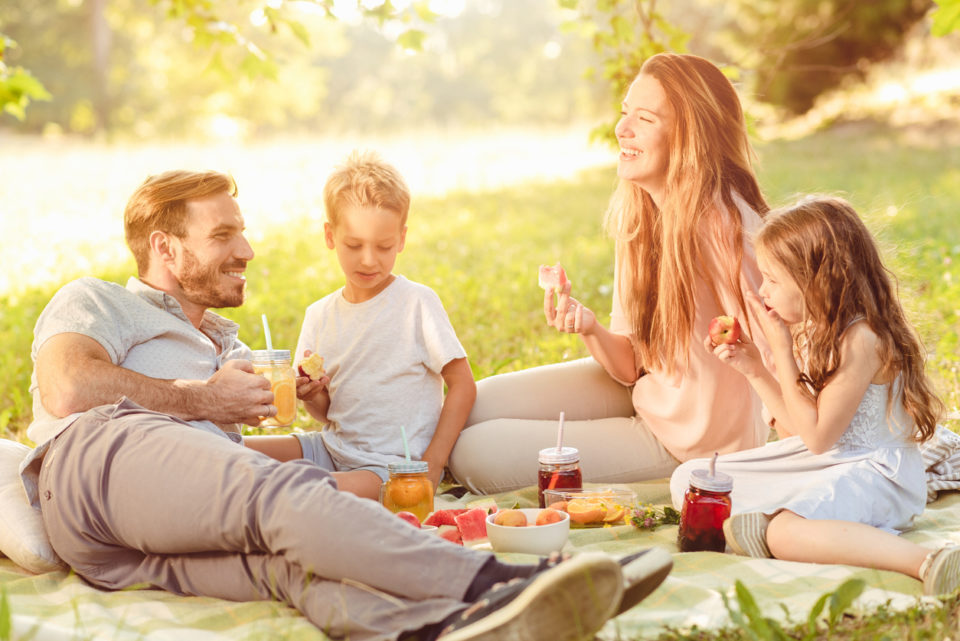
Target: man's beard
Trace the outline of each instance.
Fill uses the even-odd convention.
[[[185,296],[190,302],[208,308],[238,307],[243,303],[245,296],[245,282],[241,282],[226,288],[221,285],[221,280],[224,276],[220,267],[212,265],[203,266],[194,254],[184,247],[184,260],[182,272],[178,279],[179,284]],[[242,271],[245,267],[245,261],[240,261],[233,265],[222,269],[226,271],[232,271],[231,266],[237,271]]]

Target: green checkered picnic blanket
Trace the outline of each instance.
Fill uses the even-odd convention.
[[[667,626],[678,629],[727,627],[732,625],[721,595],[733,596],[734,581],[739,579],[749,588],[765,615],[784,622],[803,622],[816,600],[852,576],[862,578],[868,587],[854,605],[867,611],[884,604],[893,609],[910,607],[922,600],[920,582],[899,574],[835,565],[819,565],[747,558],[709,552],[679,553],[676,546],[677,526],[662,526],[651,532],[624,525],[591,529],[572,529],[568,546],[573,550],[596,549],[619,555],[647,546],[662,546],[674,552],[675,569],[664,583],[642,603],[609,623],[599,634],[602,639],[639,639],[657,636]],[[132,590],[109,592],[93,588],[77,577],[64,572],[33,575],[0,558],[0,590],[5,592],[11,613],[12,639],[59,640],[93,639],[179,641],[295,639],[299,641],[323,641],[326,637],[293,609],[273,602],[235,603],[211,598],[181,597],[155,590]],[[930,505],[906,537],[931,548],[950,541],[960,542],[960,493],[946,492]],[[639,501],[659,506],[670,503],[667,480],[625,485],[636,492]],[[493,496],[500,507],[535,507],[536,488]],[[459,507],[478,497],[467,495],[459,499],[440,495],[436,507]],[[528,555],[502,555],[506,561],[526,562],[534,559]]]

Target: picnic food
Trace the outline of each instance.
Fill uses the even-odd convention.
[[[513,509],[510,509],[497,512],[493,522],[498,525],[509,527],[525,527],[527,524],[527,519],[525,514],[519,510]]]
[[[272,417],[267,417],[262,420],[261,426],[268,427],[283,427],[290,426],[296,418],[296,380],[294,371],[290,362],[290,350],[254,350],[252,363],[255,373],[262,375],[270,382],[274,398],[273,404],[277,409],[277,413]]]
[[[388,464],[388,469],[390,476],[381,488],[381,502],[385,507],[393,512],[407,511],[415,515],[419,521],[424,521],[433,510],[434,494],[433,484],[427,475],[429,467],[426,461],[401,461]]]
[[[630,490],[611,488],[600,488],[596,489],[562,490],[549,490],[545,492],[545,499],[549,509],[568,513],[572,526],[589,527],[598,527],[610,525],[622,525],[628,522],[631,507],[635,502],[635,494]]]
[[[413,513],[406,511],[401,511],[396,513],[397,516],[403,520],[420,529],[421,525],[420,520]]]
[[[462,540],[464,544],[482,542],[487,539],[486,520],[488,515],[487,511],[482,508],[473,508],[455,517],[455,521]]]
[[[688,489],[684,496],[678,533],[678,545],[681,551],[709,551],[724,552],[726,545],[722,524],[731,514],[731,495],[733,480],[728,474],[702,469],[698,469],[691,472]]]
[[[582,474],[579,464],[580,456],[577,448],[569,447],[556,448],[552,447],[540,450],[538,458],[539,462],[538,479],[538,491],[539,507],[546,507],[544,497],[544,490],[571,488],[580,488],[582,484]]]
[[[741,327],[737,318],[732,316],[723,315],[713,318],[710,322],[708,328],[708,334],[711,340],[714,345],[727,344],[733,344],[737,342],[741,335]]]
[[[559,262],[555,266],[540,265],[538,275],[538,283],[541,288],[545,290],[552,289],[559,292],[568,281],[564,270]]]
[[[316,353],[312,353],[299,363],[298,369],[301,376],[305,376],[314,381],[319,380],[325,373],[324,366],[324,358]]]
[[[561,521],[563,517],[559,511],[551,508],[545,508],[539,512],[535,522],[535,526],[547,525],[552,523]]]

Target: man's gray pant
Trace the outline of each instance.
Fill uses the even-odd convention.
[[[39,482],[42,514],[54,549],[78,574],[97,586],[114,589],[136,586],[158,587],[178,594],[216,597],[238,601],[276,599],[289,603],[330,636],[370,641],[390,638],[438,621],[465,605],[459,600],[489,555],[465,549],[415,529],[374,502],[338,491],[329,473],[304,460],[283,463],[167,416],[124,402],[90,410],[57,438],[43,461]]]

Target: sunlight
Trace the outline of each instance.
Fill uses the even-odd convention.
[[[207,128],[215,142],[204,144],[109,146],[65,140],[33,140],[18,142],[18,154],[0,155],[0,194],[7,206],[0,220],[0,238],[18,237],[22,242],[0,244],[0,294],[17,294],[31,286],[58,282],[123,262],[130,257],[123,240],[122,214],[127,198],[146,176],[174,168],[213,169],[233,174],[239,186],[239,199],[253,244],[277,226],[323,215],[321,188],[325,177],[353,149],[374,149],[402,172],[412,191],[414,209],[418,198],[441,196],[451,191],[481,192],[529,181],[550,181],[570,178],[583,170],[615,163],[612,150],[588,142],[589,125],[553,130],[438,131],[398,134],[388,138],[325,138],[241,144],[242,124],[223,114],[210,119]],[[57,176],[57,190],[42,189],[37,180],[44,176]]]

